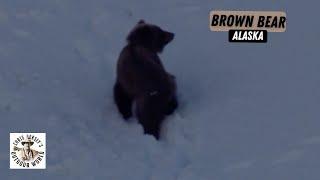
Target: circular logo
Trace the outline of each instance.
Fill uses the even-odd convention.
[[[10,133],[10,168],[13,169],[45,169],[45,144],[46,146],[45,139],[45,133]]]

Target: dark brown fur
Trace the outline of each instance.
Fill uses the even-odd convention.
[[[139,121],[142,125],[146,134],[153,134],[158,140],[160,133],[160,127],[165,116],[171,114],[176,109],[178,105],[176,97],[176,85],[174,76],[166,72],[157,53],[161,52],[168,43],[173,40],[174,34],[169,32],[167,32],[154,25],[148,24],[141,20],[129,34],[127,38],[128,44],[123,49],[118,60],[117,69],[117,77],[114,89],[114,98],[118,108],[125,120],[132,116],[132,103],[136,101],[136,114]]]

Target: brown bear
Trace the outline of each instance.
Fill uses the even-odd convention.
[[[145,134],[150,134],[159,140],[161,124],[167,114],[168,115],[174,112],[178,105],[176,94],[176,86],[175,77],[166,71],[157,53],[161,52],[167,44],[173,40],[175,34],[163,30],[159,27],[140,20],[127,37],[127,45],[122,50],[119,57],[117,65],[117,73],[116,82],[114,86],[114,99],[119,111],[125,120],[132,116],[132,105],[134,101],[136,105],[136,115],[140,123],[143,127]]]

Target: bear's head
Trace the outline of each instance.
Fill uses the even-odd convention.
[[[159,27],[158,26],[146,23],[144,20],[140,20],[134,28],[129,34],[127,38],[127,40],[129,44],[141,46],[150,50],[156,53],[158,52],[162,52],[162,51],[167,44],[172,41],[174,37],[174,33],[168,32],[163,30]]]

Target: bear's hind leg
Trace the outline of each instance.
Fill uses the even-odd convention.
[[[132,115],[132,104],[133,100],[123,89],[117,81],[114,86],[114,99],[119,111],[122,115],[124,119],[127,119],[131,117]]]
[[[160,137],[160,134],[161,124],[164,118],[164,114],[163,113],[159,107],[159,102],[158,100],[144,99],[143,100],[139,100],[137,101],[136,114],[138,119],[140,123],[143,127],[144,131],[145,134],[149,134],[154,136],[158,141]]]
[[[175,95],[169,102],[165,109],[165,113],[166,115],[170,115],[177,109],[178,105],[178,101]]]

